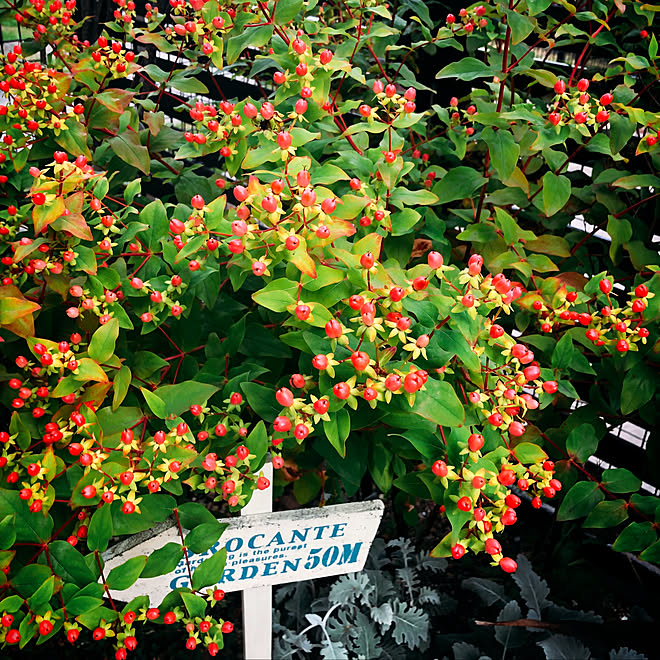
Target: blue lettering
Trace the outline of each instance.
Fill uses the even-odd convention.
[[[345,523],[340,523],[333,525],[333,529],[330,538],[335,538],[339,536],[343,536],[344,534],[344,529],[347,523],[343,522]]]
[[[280,545],[284,544],[283,537],[282,539],[281,533],[277,532],[273,537],[272,540],[266,545],[269,547],[274,543]]]
[[[323,566],[327,567],[335,563],[339,556],[339,550],[337,546],[332,546],[327,549],[323,555],[322,562]]]
[[[323,525],[321,526],[315,527],[312,529],[318,530],[317,534],[315,538],[317,540],[321,540],[321,539],[323,535],[323,531],[329,528],[329,525]]]
[[[301,559],[299,556],[295,561],[295,566],[293,561],[288,560],[284,560],[284,564],[283,568],[282,573],[286,573],[288,569],[294,572],[298,571],[299,564]]]
[[[263,574],[265,576],[275,575],[277,572],[276,567],[277,569],[277,562],[266,562]]]
[[[225,546],[228,553],[232,553],[238,551],[243,546],[243,541],[241,537],[236,537],[231,539],[227,542]],[[229,546],[232,545],[232,547]]]
[[[220,583],[221,584],[225,582],[233,582],[234,580],[234,575],[235,569],[231,568],[225,568],[221,578]]]
[[[258,567],[253,565],[252,565],[242,567],[241,571],[241,575],[239,579],[243,580],[247,579],[251,579],[255,577],[258,573]],[[252,570],[252,574],[248,574],[248,570]]]
[[[248,543],[248,547],[252,549],[255,549],[262,546],[259,546],[255,545],[256,539],[260,537],[263,538],[266,536],[263,534],[257,534],[255,535],[249,539]]]
[[[343,554],[339,563],[339,565],[346,563],[354,563],[357,561],[362,542],[358,542],[352,546],[349,544],[344,544],[343,549]]]
[[[291,543],[298,541],[306,541],[307,535],[311,528],[306,528],[302,531],[298,530],[293,530],[291,539]],[[303,533],[304,530],[304,535]]]

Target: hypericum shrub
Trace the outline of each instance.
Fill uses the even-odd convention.
[[[613,416],[654,426],[660,279],[649,216],[658,185],[658,114],[648,110],[658,75],[653,5],[602,3],[587,7],[535,0],[470,7],[437,23],[423,3],[279,1],[248,3],[171,0],[169,13],[119,0],[114,18],[92,44],[79,38],[75,1],[3,1],[4,50],[0,57],[2,187],[0,321],[4,361],[2,398],[12,417],[0,433],[1,642],[20,646],[64,632],[71,643],[86,628],[96,640],[112,637],[118,660],[136,647],[135,622],[179,623],[189,649],[201,644],[215,656],[233,625],[213,614],[225,553],[218,552],[188,574],[192,587],[176,589],[160,604],[140,598],[124,606],[109,597],[144,577],[169,573],[188,551],[205,552],[217,542],[224,528],[210,511],[236,512],[269,483],[260,472],[268,451],[290,481],[299,503],[355,496],[367,472],[383,492],[400,491],[395,504],[414,525],[409,499],[432,498],[450,520],[451,532],[433,552],[444,557],[483,551],[507,573],[517,570],[498,534],[514,523],[523,498],[537,508],[563,491],[559,518],[602,528],[628,523],[613,546],[657,561],[660,547],[653,519],[657,499],[636,494],[641,480],[624,468],[592,473],[584,467]],[[112,539],[144,531],[173,516],[182,540],[106,573],[102,556]],[[575,53],[567,71],[540,59],[538,48]],[[242,97],[229,100],[222,89],[244,84]],[[605,65],[588,70],[591,48]],[[606,228],[610,245],[593,241]]]

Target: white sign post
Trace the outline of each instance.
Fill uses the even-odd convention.
[[[230,524],[221,538],[209,551],[198,555],[188,552],[188,563],[192,569],[224,546],[227,552],[225,569],[217,585],[226,592],[243,591],[243,613],[246,660],[270,660],[272,653],[272,585],[356,572],[362,570],[383,514],[384,504],[379,500],[272,513],[271,490],[256,492],[240,518],[221,520]],[[106,572],[135,556],[148,555],[170,542],[181,543],[176,525],[164,524],[144,535],[138,535],[109,549],[105,554]],[[111,591],[111,597],[126,601],[140,595],[149,595],[152,603],[159,603],[172,589],[191,586],[184,557],[171,574],[152,578],[141,578],[125,591]],[[265,476],[272,480],[272,467],[270,462],[263,467]]]
[[[262,658],[270,660],[272,653],[272,585],[245,589],[242,593],[244,641],[244,660],[258,660]],[[261,491],[254,492],[250,501],[241,511],[241,516],[272,513],[272,487]],[[272,461],[268,460],[263,469],[264,476],[272,483],[273,475]]]

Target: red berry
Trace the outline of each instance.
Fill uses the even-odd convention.
[[[462,511],[467,512],[471,510],[473,505],[472,501],[469,497],[465,496],[459,499],[456,504],[458,509]]]
[[[276,399],[279,404],[284,407],[289,407],[293,405],[294,399],[293,393],[287,387],[283,387],[278,389],[276,393]]]
[[[343,382],[339,382],[333,386],[333,392],[336,397],[341,400],[347,399],[350,395],[350,387],[347,383]]]
[[[498,475],[498,479],[499,483],[505,486],[509,486],[513,484],[516,480],[515,474],[512,470],[506,469],[502,469]]]
[[[438,460],[433,463],[432,467],[432,471],[434,475],[441,477],[447,476],[448,472],[448,468],[446,463],[442,460]]]
[[[485,550],[488,554],[493,555],[501,554],[502,550],[501,544],[497,540],[492,538],[488,538],[485,542]]]
[[[451,554],[454,559],[460,559],[465,553],[465,547],[461,544],[457,543],[451,547]]]
[[[500,560],[499,564],[503,571],[509,573],[514,573],[517,569],[517,563],[512,558],[504,557]]]
[[[473,433],[469,436],[468,441],[468,446],[471,452],[476,452],[480,450],[484,445],[484,438],[482,435]]]

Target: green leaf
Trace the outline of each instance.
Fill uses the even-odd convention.
[[[326,437],[342,458],[346,456],[346,441],[350,433],[351,424],[350,415],[345,408],[341,408],[335,413],[330,414],[330,421],[323,421],[323,425]]]
[[[633,135],[637,127],[635,122],[631,121],[627,116],[616,113],[610,113],[609,121],[610,125],[610,145],[612,154],[618,154],[628,142]]]
[[[91,359],[87,358],[82,358],[78,363],[77,373],[73,376],[80,381],[87,381],[91,380],[99,382],[107,382],[108,378],[102,367],[98,363]]]
[[[472,57],[464,57],[446,66],[436,74],[436,79],[455,78],[466,82],[479,78],[488,78],[498,74],[497,68],[486,65],[482,61]]]
[[[601,478],[603,484],[610,492],[617,493],[626,493],[638,491],[641,486],[641,480],[628,470],[624,468],[605,469]]]
[[[570,432],[566,442],[566,448],[570,455],[575,456],[580,462],[584,463],[588,458],[594,454],[598,446],[599,440],[592,425],[585,423],[575,428]]]
[[[16,595],[12,595],[7,597],[0,601],[0,610],[4,612],[12,613],[18,611],[22,607],[24,603],[24,599],[20,596]]]
[[[297,299],[298,289],[298,283],[287,278],[281,278],[272,281],[251,296],[257,304],[276,312],[285,312],[288,306],[295,303]]]
[[[111,318],[105,325],[101,325],[92,336],[88,350],[89,357],[99,363],[104,363],[108,361],[114,353],[116,341],[119,334],[119,321],[115,318]]]
[[[588,516],[582,526],[586,528],[606,528],[616,526],[625,521],[628,517],[627,503],[623,499],[619,499],[612,501],[603,501],[597,504]]]
[[[51,562],[53,572],[67,582],[72,582],[83,588],[91,583],[96,582],[96,577],[88,567],[81,553],[67,542],[62,540],[56,540],[49,544],[49,555]]]
[[[249,46],[255,48],[266,45],[271,39],[274,25],[270,24],[241,30],[238,35],[232,37],[227,41],[226,56],[227,64],[232,64],[236,61],[243,50]],[[288,4],[287,2],[282,4]]]
[[[116,500],[112,504],[113,527],[115,535],[121,535],[134,534],[151,528],[157,523],[162,522],[171,515],[176,505],[176,501],[173,497],[161,493],[145,495],[140,505],[141,513],[136,512],[128,516],[122,512],[120,502]]]
[[[293,492],[297,502],[301,505],[307,504],[309,502],[318,495],[321,485],[321,481],[320,477],[316,472],[306,471],[301,477],[294,482],[293,488]]]
[[[183,557],[183,546],[179,543],[171,542],[155,551],[149,556],[145,565],[140,575],[141,578],[151,578],[168,574],[175,570],[179,562]]]
[[[529,9],[529,13],[533,16],[545,10],[552,4],[552,0],[527,0],[527,5]]]
[[[220,580],[225,567],[226,557],[226,549],[222,548],[212,556],[202,562],[195,570],[193,574],[192,586],[194,590],[199,590],[204,587],[217,584]]]
[[[54,522],[51,516],[36,515],[30,511],[25,501],[19,499],[18,491],[11,491],[0,488],[0,519],[4,520],[9,515],[16,515],[15,526],[16,541],[19,542],[40,544],[49,542],[53,531]]]
[[[82,615],[97,608],[103,604],[103,599],[92,596],[84,595],[75,595],[70,601],[66,603],[66,610],[68,615],[78,616]]]
[[[279,415],[281,409],[275,405],[275,390],[271,388],[255,383],[249,382],[241,383],[240,387],[245,395],[249,405],[258,416],[267,421],[273,421],[277,415]]]
[[[571,336],[566,333],[558,341],[553,351],[551,362],[552,366],[559,369],[568,369],[572,363],[575,350]]]
[[[532,240],[526,241],[525,246],[526,250],[539,253],[548,254],[561,257],[570,257],[570,247],[568,243],[563,237],[547,234]]]
[[[481,136],[488,146],[490,155],[491,161],[501,180],[507,180],[513,173],[517,163],[520,151],[520,147],[512,134],[508,131],[500,129],[496,131],[492,127],[488,126],[482,132]]]
[[[535,27],[535,21],[533,21],[522,12],[518,12],[513,10],[506,10],[507,22],[511,29],[512,43],[515,45],[520,43],[529,36]]]
[[[438,197],[433,193],[426,190],[411,190],[401,187],[397,187],[390,197],[390,202],[396,206],[401,207],[404,205],[418,206],[423,205],[430,205],[438,203]]]
[[[438,198],[437,204],[444,204],[453,201],[465,199],[471,197],[475,190],[484,184],[487,180],[478,172],[472,168],[463,166],[459,166],[451,169],[434,187],[434,191]]]
[[[228,525],[225,523],[219,523],[216,519],[213,523],[209,522],[197,526],[185,537],[185,545],[193,552],[199,554],[206,552],[216,543]]]
[[[0,521],[0,550],[5,550],[11,548],[16,540],[16,528],[15,530],[16,513],[5,515]]]
[[[96,550],[103,552],[107,549],[110,538],[113,536],[113,528],[111,510],[111,506],[105,505],[97,509],[92,515],[88,530],[87,545],[90,550]]]
[[[39,587],[29,599],[28,602],[29,607],[33,610],[41,610],[50,600],[54,592],[55,580],[55,576],[51,575],[46,581],[39,586]]]
[[[205,523],[213,523],[217,521],[216,517],[211,513],[205,505],[197,502],[187,502],[177,507],[177,513],[181,526],[187,530],[191,530],[198,525]]]
[[[657,372],[650,367],[644,364],[639,364],[633,369],[628,369],[622,384],[621,403],[621,411],[624,415],[628,415],[632,412],[640,408],[651,400],[656,392],[657,380]]]
[[[207,603],[203,598],[187,591],[182,590],[180,593],[181,598],[191,618],[202,618],[205,616]]]
[[[638,552],[643,550],[656,541],[656,533],[651,522],[647,522],[639,523],[633,522],[624,529],[614,542],[612,546],[613,549],[620,552]]]
[[[532,231],[524,230],[520,227],[512,216],[508,212],[498,206],[495,210],[496,222],[502,228],[504,241],[509,245],[522,241],[533,240],[535,236]]]
[[[543,205],[545,214],[548,218],[561,210],[565,206],[569,199],[571,194],[571,183],[569,178],[563,175],[557,175],[551,172],[547,172],[543,178]]]
[[[250,460],[250,467],[253,472],[257,472],[262,467],[265,462],[269,445],[268,438],[268,434],[263,420],[260,420],[246,439],[245,443],[249,450],[250,454],[254,454],[255,458]]]
[[[127,365],[123,365],[118,371],[113,381],[113,389],[114,391],[112,405],[112,410],[116,411],[119,407],[125,398],[132,379],[132,374],[130,369]]]
[[[599,489],[597,483],[591,482],[578,482],[568,491],[562,502],[557,515],[557,520],[562,521],[573,520],[588,515],[597,504],[604,499],[604,495]]]
[[[613,187],[618,187],[627,190],[632,190],[638,188],[657,188],[660,183],[660,178],[656,176],[647,174],[642,174],[640,175],[634,175],[621,177],[617,179],[610,184]]]
[[[165,419],[169,413],[163,400],[159,396],[143,387],[139,387],[147,404],[154,415],[161,419]]]
[[[528,464],[537,463],[547,459],[547,454],[543,449],[534,443],[527,442],[523,442],[516,445],[513,451],[514,454],[522,464]]]
[[[127,589],[135,583],[140,576],[146,564],[147,560],[147,556],[138,556],[128,560],[122,564],[112,569],[108,575],[106,581],[109,588],[115,590],[119,591]]]
[[[150,168],[150,156],[147,148],[141,145],[139,136],[136,132],[129,130],[125,130],[109,140],[107,143],[115,154],[124,162],[140,170],[145,174],[149,174]]]
[[[425,386],[425,390],[417,393],[412,412],[439,425],[453,427],[463,424],[465,420],[465,411],[454,389],[450,383],[429,378]]]
[[[214,394],[218,391],[218,388],[209,384],[191,380],[174,385],[168,385],[157,388],[154,393],[164,402],[167,415],[179,415],[190,409],[190,405],[197,404],[202,405]]]

